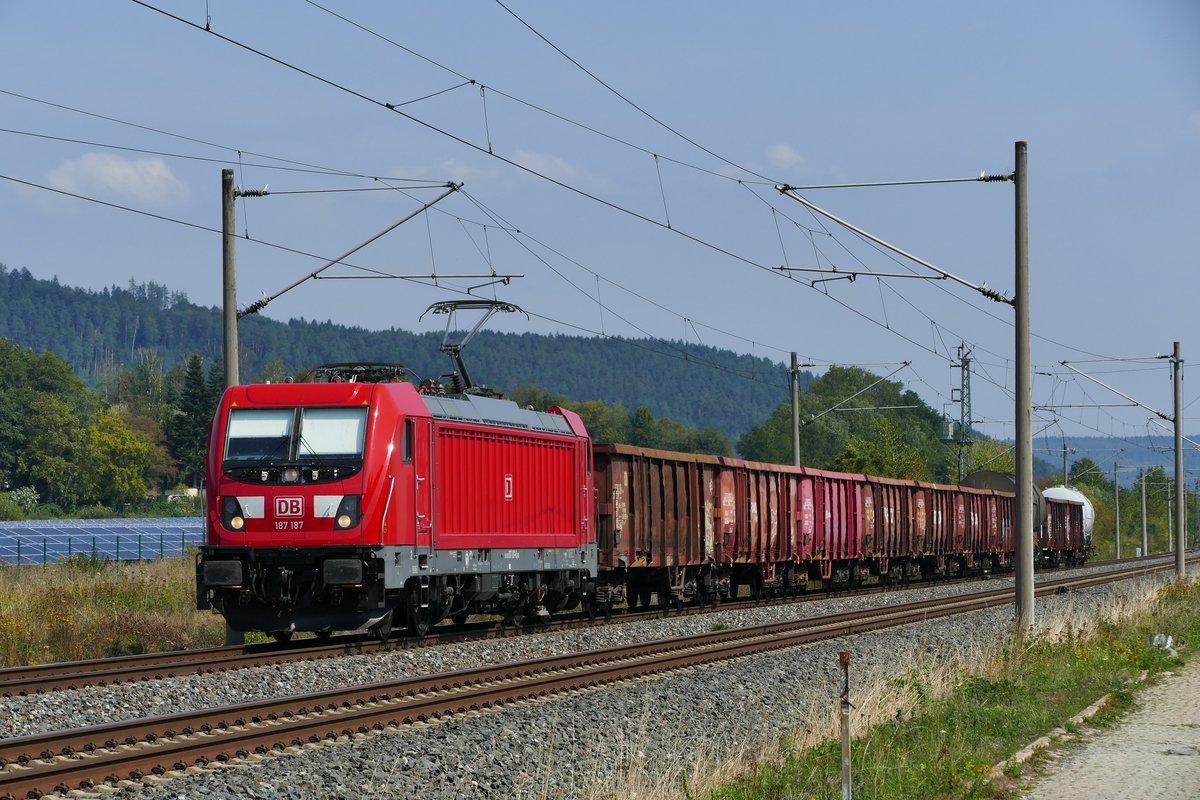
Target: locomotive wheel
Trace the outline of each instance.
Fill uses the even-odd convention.
[[[410,620],[410,630],[418,637],[424,637],[434,625],[436,621],[432,608],[423,608],[415,607],[411,609]]]
[[[285,643],[290,641],[293,636],[293,631],[289,630],[282,630],[278,631],[272,631],[268,634],[278,642]]]
[[[390,610],[380,621],[367,630],[374,635],[382,642],[387,642],[391,635],[392,629],[392,613]]]

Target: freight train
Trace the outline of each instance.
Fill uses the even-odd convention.
[[[196,559],[197,606],[221,612],[232,629],[264,631],[283,641],[297,631],[369,630],[386,638],[395,625],[422,634],[442,619],[464,620],[471,614],[495,614],[514,624],[580,606],[593,613],[610,613],[614,606],[714,602],[742,595],[762,597],[813,589],[1000,572],[1013,568],[1015,496],[1012,492],[927,483],[592,442],[580,418],[568,409],[531,410],[501,398],[411,382],[405,368],[382,365],[335,365],[316,369],[299,382],[234,386],[225,391],[210,430],[206,469],[206,542]],[[1080,501],[1047,498],[1038,528],[1038,559],[1044,563],[1082,563],[1091,553]]]

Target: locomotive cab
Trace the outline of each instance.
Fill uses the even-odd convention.
[[[336,627],[369,627],[385,616],[381,561],[365,539],[366,521],[372,514],[371,499],[364,503],[368,447],[387,447],[390,442],[368,444],[371,386],[312,386],[300,394],[283,386],[236,387],[228,392],[212,428],[209,455],[207,541],[197,567],[198,605],[219,609],[236,630],[265,630],[285,639],[295,630],[328,631]]]

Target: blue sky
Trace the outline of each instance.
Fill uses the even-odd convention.
[[[207,306],[220,304],[220,237],[208,230],[220,226],[220,169],[233,167],[240,185],[273,192],[239,204],[239,302],[271,295],[434,199],[449,180],[465,187],[325,274],[439,275],[438,285],[397,279],[311,281],[270,303],[269,317],[323,319],[370,328],[441,329],[421,311],[480,281],[448,277],[465,274],[522,275],[509,285],[475,291],[522,305],[534,318],[497,318],[497,330],[681,338],[785,361],[792,349],[814,364],[865,364],[881,374],[913,362],[894,376],[954,417],[955,350],[963,339],[974,348],[973,410],[984,432],[1012,436],[1012,310],[948,282],[863,278],[810,285],[812,273],[780,274],[775,265],[883,272],[920,271],[774,191],[775,182],[797,185],[970,177],[1012,171],[1014,141],[1029,142],[1033,350],[1037,405],[1121,402],[1057,364],[1064,359],[1155,408],[1171,411],[1166,363],[1109,361],[1168,353],[1175,339],[1200,364],[1196,332],[1200,151],[1200,4],[1187,0],[1141,2],[559,3],[493,2],[414,3],[147,1],[190,25],[136,3],[0,1],[0,202],[0,262],[86,288],[155,280]],[[811,202],[943,269],[1010,295],[1014,285],[1012,184],[967,182],[914,187],[805,190]],[[1035,428],[1069,435],[1146,433],[1144,409],[1040,410]],[[53,188],[146,213],[116,209],[49,191]],[[1200,398],[1193,379],[1184,400]]]

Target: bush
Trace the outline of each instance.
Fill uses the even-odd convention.
[[[8,521],[21,520],[25,519],[26,515],[23,509],[17,504],[10,499],[10,494],[0,494],[0,520]]]
[[[40,497],[37,491],[32,487],[21,487],[10,492],[8,496],[10,500],[23,510],[25,514],[31,513],[38,505]]]
[[[53,503],[46,503],[38,506],[30,516],[31,519],[42,520],[46,520],[61,519],[65,517],[65,513],[61,507]]]
[[[118,516],[112,509],[102,505],[94,504],[93,505],[85,506],[78,508],[75,515],[80,519],[110,519]]]

